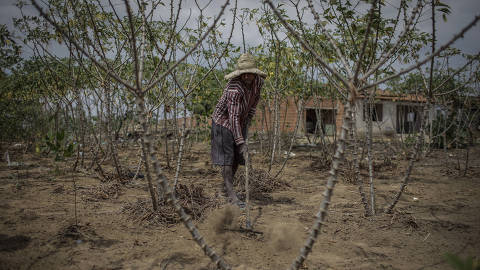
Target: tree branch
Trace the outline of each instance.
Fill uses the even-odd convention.
[[[480,15],[476,15],[474,19],[457,34],[453,38],[438,49],[434,53],[428,57],[422,60],[417,62],[413,65],[407,68],[403,69],[397,73],[375,82],[365,86],[357,91],[362,91],[380,84],[407,73],[414,69],[415,69],[426,63],[446,49],[458,39],[463,37],[463,35],[477,23],[480,19]]]

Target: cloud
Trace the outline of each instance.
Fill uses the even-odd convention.
[[[450,0],[443,1],[451,6],[452,14],[449,15],[446,23],[442,20],[440,14],[437,17],[437,43],[439,46],[452,38],[454,34],[471,21],[475,15],[480,14],[480,1],[476,0],[464,0],[460,1]],[[466,53],[472,54],[477,53],[480,49],[478,38],[480,35],[480,25],[477,25],[466,34],[463,39],[458,40],[453,46],[461,50]],[[0,23],[5,24],[12,30],[14,17],[20,17],[20,11],[14,5],[17,0],[2,0],[0,3]],[[200,13],[193,1],[182,1],[184,2],[180,16],[179,26],[185,23],[190,27],[194,27]],[[250,22],[244,29],[245,39],[248,47],[257,46],[263,42],[257,26],[254,22]],[[227,39],[233,19],[233,15],[230,9],[235,5],[232,0],[231,3],[223,17],[223,21],[226,25],[220,29],[224,32],[223,39]],[[238,0],[238,7],[237,16],[241,13],[241,8],[262,8],[262,1],[252,0]],[[204,9],[204,15],[212,17],[216,15],[224,1],[212,1],[211,5]],[[232,39],[233,44],[237,46],[242,46],[242,34],[238,20],[235,25],[235,29]],[[164,6],[155,11],[154,15],[156,19],[168,20],[170,10],[168,6]],[[426,32],[431,32],[431,23],[429,19],[428,9],[424,15],[424,20],[417,26],[422,30]],[[296,18],[296,14],[289,1],[282,1],[287,9],[287,13],[291,18]],[[117,0],[113,2],[120,14],[126,15],[123,1]],[[312,23],[313,19],[309,9],[305,14],[306,21]],[[395,6],[398,1],[391,0],[387,1],[386,11],[388,14],[388,6]],[[62,50],[66,49],[62,46],[54,46],[53,48],[57,53],[64,54]],[[32,14],[36,13],[32,6],[27,6],[26,12]],[[202,6],[210,1],[198,1]],[[360,7],[361,12],[366,12],[365,7]],[[16,30],[15,34],[20,34]]]
[[[480,15],[480,1],[476,0],[472,0],[452,1],[444,1],[452,7],[452,13],[447,18],[446,23],[439,17],[438,24],[438,38],[439,44],[445,43],[452,38],[454,34],[460,31],[460,29],[470,23],[476,15]],[[480,48],[478,37],[480,37],[480,24],[478,24],[473,28],[467,32],[463,39],[457,41],[453,46],[461,50],[466,53],[474,54],[479,52]]]

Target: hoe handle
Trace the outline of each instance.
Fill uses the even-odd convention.
[[[246,138],[245,143],[247,147],[246,146],[245,157],[244,155],[245,161],[245,182],[246,202],[246,228],[249,230],[253,229],[252,228],[250,219],[249,194],[249,170],[250,164],[248,144],[248,138]]]

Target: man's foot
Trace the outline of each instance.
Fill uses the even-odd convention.
[[[235,197],[236,198],[229,197],[228,201],[229,201],[230,204],[237,206],[241,209],[244,209],[246,206],[245,202],[242,201]]]
[[[242,201],[239,200],[234,203],[231,204],[233,204],[240,208],[242,210],[246,208],[246,203]]]
[[[236,171],[236,166],[227,166],[223,166],[223,171],[224,185],[228,198],[229,203],[236,205],[241,209],[245,207],[245,203],[239,200],[234,190],[233,185],[233,178],[235,169]]]

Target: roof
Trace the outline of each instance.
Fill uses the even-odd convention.
[[[403,94],[395,93],[391,91],[378,89],[375,94],[375,99],[380,100],[384,100],[399,101],[420,102],[425,103],[427,100],[424,95],[418,94],[419,95],[411,94]],[[365,95],[362,94],[358,97],[362,98],[365,98]]]

